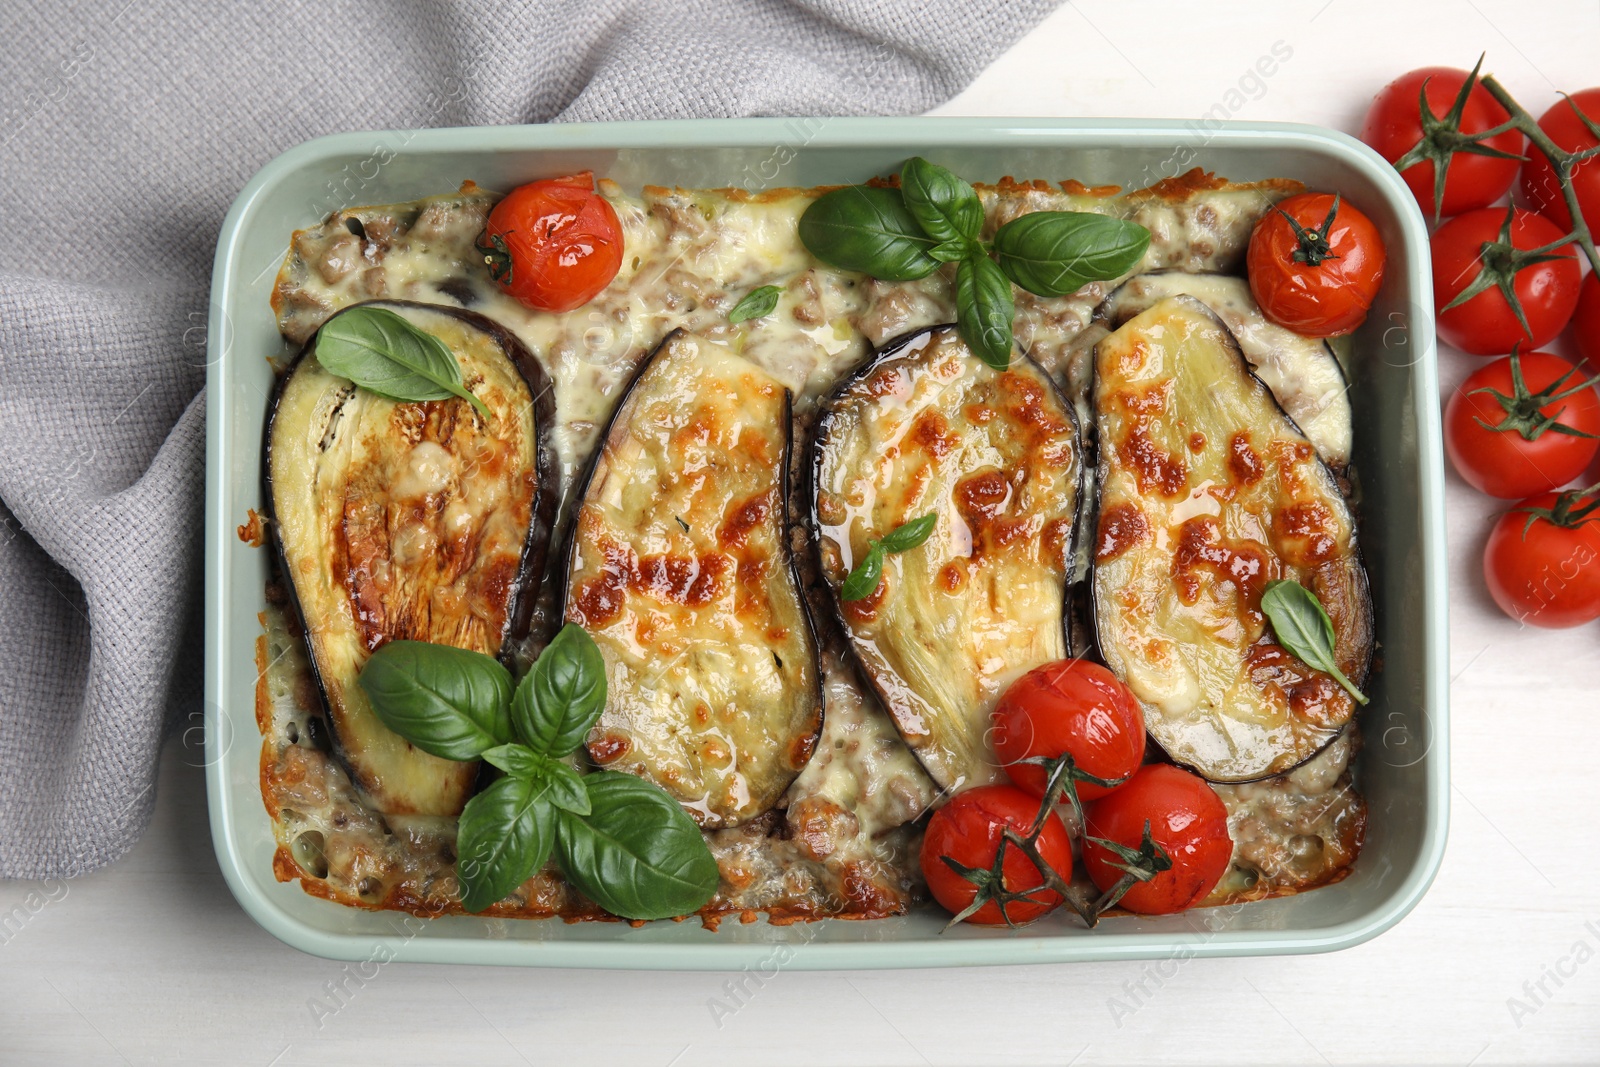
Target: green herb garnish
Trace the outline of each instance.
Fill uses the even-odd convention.
[[[1330,674],[1359,704],[1366,705],[1369,700],[1340,670],[1335,659],[1335,636],[1331,620],[1316,595],[1295,581],[1278,580],[1267,583],[1261,599],[1261,607],[1267,617],[1280,644],[1312,668]]]
[[[783,290],[777,285],[765,285],[748,292],[729,312],[727,318],[728,324],[736,324],[751,319],[759,319],[771,313],[776,307]]]
[[[861,600],[872,594],[880,584],[885,555],[889,553],[898,554],[918,547],[926,541],[937,524],[937,513],[931,512],[923,516],[899,525],[883,538],[869,541],[868,551],[862,562],[851,571],[840,587],[840,598],[845,601]]]
[[[810,253],[829,265],[892,281],[919,280],[948,262],[956,262],[957,322],[963,339],[988,366],[1003,370],[1010,364],[1014,305],[1011,282],[1040,296],[1063,296],[1090,282],[1118,278],[1136,266],[1149,246],[1150,232],[1132,221],[1092,213],[1048,211],[1025,214],[998,228],[991,244],[980,240],[985,211],[975,189],[950,171],[915,156],[902,166],[899,189],[854,185],[823,194],[806,211],[799,221],[799,235]]]
[[[629,774],[603,772],[581,775],[562,760],[580,747],[606,703],[604,659],[586,631],[565,625],[514,691],[508,671],[491,657],[452,647],[412,641],[390,641],[372,655],[358,679],[381,722],[422,750],[456,761],[483,759],[506,774],[468,802],[459,821],[457,872],[463,908],[476,913],[505,898],[555,855],[567,879],[593,901],[625,919],[654,919],[690,914],[712,899],[719,882],[718,868],[695,824],[676,801],[652,784]]]
[[[354,306],[334,316],[322,325],[316,336],[314,354],[325,369],[379,395],[397,401],[422,401],[447,399],[454,396],[468,401],[487,422],[491,416],[487,406],[464,387],[461,368],[453,353],[441,339],[421,329],[390,309],[371,306]]]

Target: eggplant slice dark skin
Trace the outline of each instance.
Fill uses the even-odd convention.
[[[441,759],[417,749],[381,724],[356,681],[370,653],[389,640],[418,640],[453,645],[501,658],[528,630],[529,615],[544,568],[557,494],[557,469],[547,441],[556,417],[546,377],[535,357],[508,331],[485,317],[459,309],[401,301],[379,301],[364,305],[388,308],[444,341],[460,362],[465,385],[494,415],[488,426],[464,399],[396,403],[326,371],[314,356],[314,335],[279,382],[266,432],[265,487],[280,564],[291,585],[325,706],[335,753],[377,809],[388,814],[456,815],[472,793],[478,765]]]
[[[1066,625],[1076,509],[1082,478],[1074,412],[1044,371],[1018,352],[1006,372],[993,371],[969,351],[954,326],[940,326],[891,341],[846,378],[824,403],[813,438],[811,468],[812,535],[840,622],[860,666],[910,747],[939,786],[950,791],[1003,778],[987,736],[992,709],[1005,688],[1026,670],[1067,655]],[[838,588],[875,539],[931,511],[939,521],[923,547],[886,557],[879,589],[862,600],[841,601]]]
[[[1287,772],[1335,739],[1357,706],[1332,677],[1309,667],[1275,642],[1259,604],[1264,585],[1272,579],[1295,579],[1316,594],[1332,619],[1338,666],[1358,686],[1366,679],[1373,647],[1373,615],[1367,579],[1357,551],[1355,520],[1330,469],[1256,376],[1220,318],[1192,296],[1163,298],[1096,345],[1094,399],[1098,444],[1098,507],[1091,583],[1098,652],[1141,701],[1149,735],[1174,759],[1214,782],[1242,782]]]
[[[617,408],[575,507],[566,571],[565,618],[589,631],[606,659],[609,700],[588,741],[589,755],[602,767],[646,776],[676,798],[703,829],[739,826],[773,809],[812,754],[822,722],[823,701],[817,647],[787,534],[792,432],[789,390],[726,347],[678,329],[645,361]]]

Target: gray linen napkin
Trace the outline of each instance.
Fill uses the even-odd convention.
[[[126,0],[75,7],[0,0],[0,362],[0,877],[74,876],[115,860],[139,837],[151,814],[158,747],[171,725],[200,722],[198,632],[206,313],[214,239],[230,201],[253,173],[278,153],[313,136],[354,129],[703,116],[917,113],[954,94],[1052,7],[1056,0],[741,0],[584,0],[580,3],[287,1],[233,6],[209,0]]]

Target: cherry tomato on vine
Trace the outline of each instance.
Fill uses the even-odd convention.
[[[514,190],[492,208],[477,243],[494,278],[506,292],[530,308],[550,312],[568,312],[590,301],[610,283],[621,267],[624,241],[620,223],[612,206],[595,191],[593,173],[585,172],[575,175],[532,182]]]
[[[1507,616],[1546,629],[1572,627],[1600,618],[1600,509],[1600,500],[1592,490],[1536,495],[1500,517],[1491,532],[1485,549],[1484,572],[1491,595]]]
[[[1037,667],[1017,679],[1004,693],[994,709],[993,747],[1011,782],[1041,798],[1048,782],[1042,766],[1019,762],[1034,757],[1056,758],[1070,753],[1077,768],[1100,779],[1115,780],[1134,774],[1142,761],[1146,741],[1142,713],[1132,692],[1105,667],[1087,660],[1067,659]],[[1075,786],[1082,802],[1103,796],[1111,789],[1083,780]]]
[[[1475,371],[1452,394],[1444,414],[1445,447],[1456,469],[1469,484],[1490,496],[1518,499],[1566,485],[1586,470],[1600,447],[1600,399],[1587,376],[1569,362],[1546,352],[1504,356]]]
[[[1107,839],[1132,850],[1139,847],[1147,823],[1154,842],[1164,848],[1172,859],[1172,868],[1131,886],[1119,902],[1124,909],[1143,914],[1167,914],[1191,908],[1211,892],[1229,865],[1233,848],[1227,825],[1227,810],[1216,793],[1200,777],[1169,764],[1152,764],[1142,767],[1127,784],[1086,806],[1083,863],[1093,882],[1102,892],[1118,882],[1124,872],[1113,864],[1117,857],[1094,838]]]
[[[1482,355],[1508,354],[1514,345],[1535,349],[1551,342],[1571,318],[1578,301],[1581,272],[1576,254],[1560,229],[1540,215],[1514,208],[1489,208],[1463,214],[1442,225],[1430,239],[1438,332],[1445,341],[1467,352]],[[1526,320],[1526,330],[1509,296],[1514,294]]]
[[[1513,128],[1478,143],[1482,148],[1463,148],[1454,134],[1479,135],[1508,121],[1509,114],[1476,80],[1476,73],[1448,67],[1426,67],[1404,74],[1380,90],[1368,111],[1359,137],[1400,170],[1401,175],[1426,216],[1451,215],[1491,205],[1506,194],[1517,176],[1525,137]],[[1438,195],[1438,170],[1445,174],[1441,199]],[[1430,113],[1425,119],[1420,107],[1424,93]],[[1482,154],[1483,147],[1499,155]],[[1471,89],[1462,94],[1470,80]]]
[[[1574,341],[1580,356],[1594,366],[1600,366],[1600,275],[1591,272],[1586,274],[1580,289],[1578,305],[1572,321]]]
[[[1375,226],[1364,214],[1334,194],[1307,193],[1289,197],[1267,212],[1253,229],[1248,249],[1247,264],[1251,292],[1267,317],[1278,324],[1305,336],[1330,337],[1350,333],[1362,323],[1383,279],[1385,248]]]
[[[1558,147],[1570,151],[1593,147],[1600,143],[1573,109],[1575,104],[1591,121],[1600,123],[1600,88],[1589,88],[1573,94],[1551,106],[1539,120],[1539,125]],[[1570,231],[1572,223],[1554,168],[1541,152],[1532,150],[1522,172],[1522,189],[1531,207],[1548,218],[1564,232]],[[1580,162],[1573,171],[1572,182],[1583,217],[1591,228],[1600,228],[1600,158]]]
[[[975,787],[956,795],[929,819],[920,854],[921,869],[934,899],[955,915],[975,902],[979,885],[953,870],[943,857],[983,873],[992,869],[1007,826],[1023,837],[1031,829],[1040,807],[1040,798],[1007,784]],[[992,899],[965,920],[980,925],[1027,923],[1048,913],[1063,903],[1059,892],[1045,888],[1024,901],[1010,901],[1003,908]],[[1071,840],[1058,815],[1048,813],[1037,847],[1042,859],[1066,881],[1070,880],[1072,868]],[[1019,894],[1045,885],[1045,880],[1030,859],[1018,848],[1008,845],[1002,867],[1004,890]]]

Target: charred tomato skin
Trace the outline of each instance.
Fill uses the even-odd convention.
[[[1506,614],[1517,621],[1545,628],[1566,628],[1582,625],[1600,617],[1600,515],[1566,528],[1519,509],[1555,507],[1559,494],[1547,493],[1529,498],[1497,520],[1489,536],[1484,553],[1484,574],[1492,598]]]
[[[625,248],[621,224],[610,203],[596,192],[593,175],[586,171],[575,175],[532,182],[515,189],[491,209],[477,244],[494,279],[510,295],[532,309],[555,313],[570,311],[587,303],[607,287],[620,269]]]
[[[930,818],[919,857],[922,871],[933,897],[953,915],[972,904],[978,888],[949,867],[943,856],[965,866],[987,871],[992,865],[1007,827],[1025,837],[1037,816],[1040,798],[1010,785],[979,786],[958,794]],[[1009,903],[1003,916],[999,905],[992,900],[964,921],[980,925],[1029,922],[1051,912],[1063,902],[1054,890],[1043,890],[1033,901]],[[1071,840],[1058,815],[1049,813],[1036,846],[1042,858],[1065,880],[1070,880],[1072,868]],[[1042,876],[1025,854],[1014,847],[1008,848],[1003,867],[1005,889],[1021,893],[1045,885]]]
[[[1200,902],[1211,892],[1228,868],[1234,846],[1228,832],[1226,807],[1214,791],[1199,776],[1167,764],[1147,764],[1130,781],[1086,807],[1083,863],[1094,884],[1104,892],[1120,879],[1124,872],[1112,864],[1115,854],[1092,839],[1100,837],[1137,850],[1148,820],[1152,839],[1169,853],[1174,866],[1147,881],[1134,884],[1119,902],[1124,909],[1142,914],[1167,914],[1184,911]]]
[[[1020,762],[1035,757],[1055,758],[1070,753],[1077,768],[1107,781],[1129,777],[1139,768],[1146,747],[1142,712],[1132,692],[1106,668],[1089,660],[1068,659],[1031,669],[1009,687],[995,707],[993,742],[996,754],[1013,784],[1041,798],[1046,788],[1046,774],[1042,766]],[[1080,800],[1089,801],[1105,795],[1113,788],[1080,781],[1076,787]]]
[[[1569,152],[1593,147],[1598,143],[1572,108],[1576,107],[1593,121],[1600,121],[1600,88],[1588,88],[1572,94],[1569,99],[1556,102],[1539,118],[1539,125],[1557,146]],[[1522,170],[1522,190],[1532,208],[1549,219],[1564,232],[1570,230],[1572,221],[1553,167],[1541,152],[1531,151]],[[1592,230],[1600,226],[1600,162],[1588,158],[1574,169],[1572,180],[1582,214]]]
[[[1470,72],[1457,68],[1434,66],[1412,70],[1386,85],[1375,97],[1362,126],[1359,138],[1393,164],[1418,144],[1423,135],[1418,94],[1425,92],[1429,108],[1436,117],[1444,117],[1450,110]],[[1447,170],[1441,213],[1446,217],[1489,206],[1506,194],[1517,177],[1520,161],[1459,152],[1452,156]],[[1501,124],[1510,116],[1482,85],[1475,85],[1469,94],[1459,127],[1467,135],[1482,133]],[[1435,210],[1435,164],[1425,159],[1399,172],[1425,215],[1431,219]],[[1508,153],[1522,154],[1524,144],[1523,134],[1510,129],[1482,143]]]
[[[1507,213],[1502,208],[1488,208],[1463,214],[1441,225],[1430,240],[1438,332],[1443,341],[1474,355],[1503,355],[1517,345],[1527,350],[1547,346],[1570,320],[1578,303],[1581,271],[1573,245],[1560,246],[1557,260],[1536,263],[1517,272],[1513,286],[1528,321],[1529,331],[1525,331],[1499,288],[1492,286],[1464,303],[1445,311],[1448,304],[1470,285],[1484,267],[1479,254],[1485,244],[1497,242]],[[1510,226],[1511,245],[1522,252],[1558,241],[1565,233],[1544,216],[1516,208]]]
[[[1476,370],[1451,395],[1444,413],[1445,448],[1458,473],[1477,490],[1498,498],[1518,499],[1566,485],[1586,470],[1600,447],[1600,436],[1575,436],[1547,429],[1530,442],[1515,430],[1495,430],[1508,416],[1502,405],[1484,389],[1509,396],[1515,392],[1510,357],[1502,357]],[[1600,435],[1600,398],[1591,386],[1539,408],[1545,416],[1558,417],[1561,424],[1586,434]],[[1548,352],[1531,352],[1518,356],[1525,388],[1536,393],[1568,375],[1567,386],[1581,384],[1587,372]]]
[[[1247,267],[1251,291],[1266,316],[1275,323],[1305,336],[1330,337],[1352,333],[1364,320],[1382,284],[1386,255],[1383,241],[1372,221],[1347,201],[1338,198],[1337,209],[1325,233],[1320,232],[1335,206],[1335,194],[1305,193],[1287,198],[1263,216],[1252,232],[1247,253]],[[1290,218],[1305,230],[1320,233],[1330,253],[1319,262],[1304,262],[1296,258],[1302,242]]]

